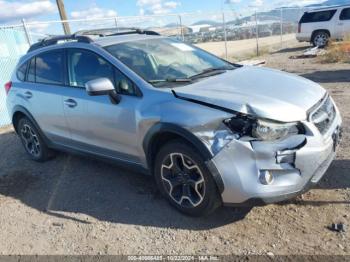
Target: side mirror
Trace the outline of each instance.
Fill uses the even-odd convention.
[[[113,83],[107,78],[99,78],[90,81],[85,84],[86,90],[89,95],[92,96],[108,95],[115,90]]]
[[[92,80],[86,83],[85,85],[87,93],[91,96],[95,96],[108,95],[112,104],[119,104],[121,100],[121,96],[119,96],[114,87],[113,83],[107,78],[97,78],[99,79]]]

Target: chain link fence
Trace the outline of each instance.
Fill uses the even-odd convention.
[[[114,17],[109,17],[101,19],[80,19],[63,21],[34,22],[28,23],[23,22],[23,26],[26,30],[28,34],[28,38],[31,43],[35,42],[47,36],[52,35],[63,34],[62,23],[69,24],[70,32],[77,32],[83,30],[106,28],[112,28],[135,27],[143,29],[153,30],[165,35],[177,38],[181,40],[198,46],[224,58],[235,60],[248,56],[258,55],[273,50],[280,49],[287,46],[289,42],[294,41],[299,19],[306,10],[302,8],[285,8],[269,10],[262,10],[256,11],[253,7],[251,11],[243,14],[238,13],[234,11],[212,12],[203,13],[203,12],[146,16]]]
[[[0,26],[0,83],[1,87],[9,80],[18,60],[26,51],[30,45],[48,36],[64,34],[62,23],[68,24],[71,32],[77,32],[83,30],[110,28],[136,27],[142,29],[152,30],[197,46],[226,59],[236,61],[260,55],[275,50],[286,48],[291,43],[296,43],[295,34],[297,30],[299,19],[306,10],[299,8],[284,8],[257,12],[253,7],[248,13],[240,14],[233,10],[229,11],[204,13],[200,12],[183,14],[175,14],[144,16],[122,17],[109,17],[101,19],[81,19],[62,21],[27,22],[22,19],[22,24],[11,26]],[[10,123],[5,102],[6,98],[5,89],[0,87],[0,127]]]
[[[16,27],[0,28],[0,86],[4,87],[5,83],[9,81],[19,58],[26,52],[29,47],[24,28],[21,26]],[[0,88],[0,127],[2,127],[10,124],[11,122],[6,106],[6,93],[4,88]]]

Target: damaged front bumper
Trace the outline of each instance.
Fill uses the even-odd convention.
[[[298,135],[292,136],[282,141],[274,142],[233,140],[224,147],[213,159],[208,162],[208,166],[216,179],[220,177],[222,181],[222,199],[225,205],[236,205],[280,202],[303,193],[313,185],[319,182],[336,156],[336,148],[339,142],[341,135],[341,118],[338,111],[337,115],[327,133],[322,135],[313,123],[305,121],[304,124],[308,131],[306,135]],[[265,177],[268,173],[269,177],[267,182]]]

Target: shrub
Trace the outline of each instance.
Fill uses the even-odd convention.
[[[320,58],[320,62],[325,63],[336,63],[341,62],[346,63],[350,63],[350,36],[349,36],[342,42],[336,42],[330,43],[329,47],[326,50],[325,54],[321,55]]]

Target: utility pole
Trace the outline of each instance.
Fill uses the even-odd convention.
[[[258,18],[258,14],[256,9],[255,13],[255,17],[256,29],[256,46],[257,56],[259,56],[259,29]]]
[[[283,7],[281,7],[280,20],[280,36],[281,48],[283,48],[283,24],[284,23],[283,19],[284,21],[283,16]]]
[[[56,0],[57,5],[59,12],[61,20],[64,21],[68,20],[67,17],[64,5],[63,0]],[[63,29],[65,34],[67,35],[71,34],[70,28],[68,22],[62,22]]]

